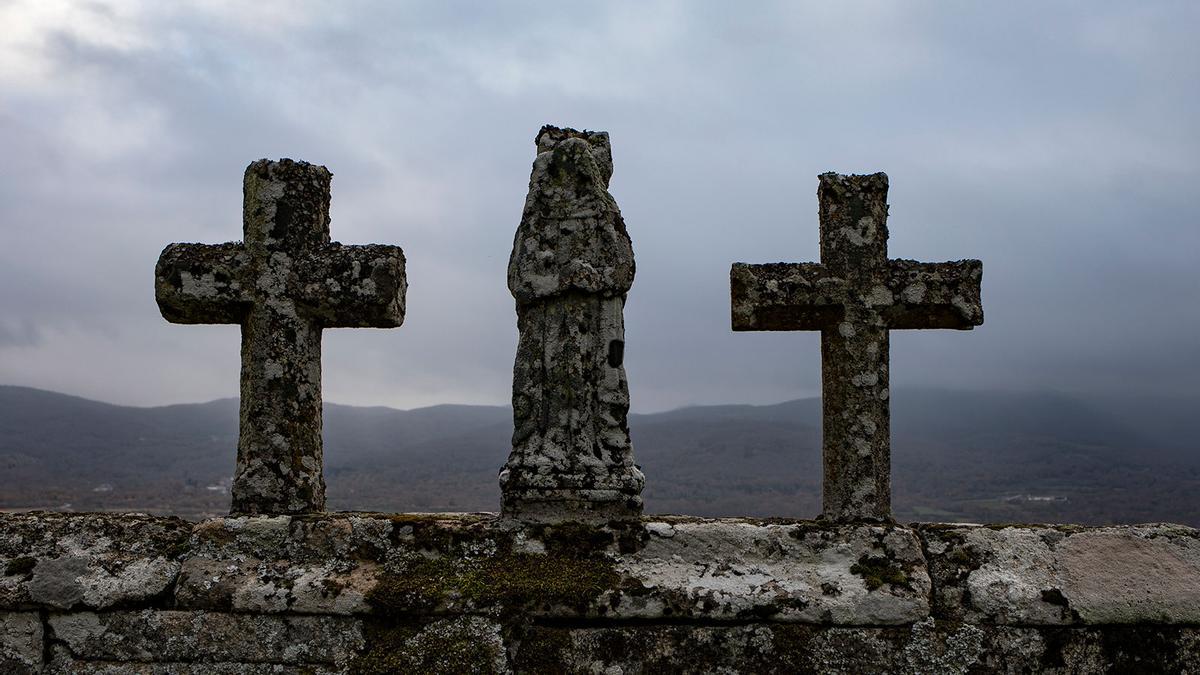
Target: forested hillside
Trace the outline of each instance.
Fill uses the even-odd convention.
[[[1123,522],[1170,521],[1200,525],[1200,443],[1193,401],[1085,401],[1060,395],[900,390],[893,395],[894,503],[900,520]],[[225,513],[236,447],[237,403],[233,400],[152,408],[121,407],[29,388],[0,387],[0,509],[135,510],[198,517]],[[647,476],[646,505],[649,512],[707,515],[814,516],[819,512],[820,464],[820,400],[806,399],[769,406],[696,407],[629,418],[637,457]],[[496,510],[500,499],[495,477],[508,452],[511,421],[508,408],[446,405],[409,411],[326,404],[326,468],[331,510],[431,511]]]

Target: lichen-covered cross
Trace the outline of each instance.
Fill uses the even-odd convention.
[[[887,259],[887,175],[848,175],[829,173],[819,176],[820,263],[733,264],[731,271],[732,326],[735,331],[821,330],[822,351],[823,463],[823,514],[833,520],[890,519],[889,330],[929,328],[970,329],[984,322],[980,296],[982,262],[975,260],[935,263]]]
[[[171,322],[197,324],[234,323],[241,325],[240,432],[231,508],[234,514],[282,514],[324,511],[325,497],[322,463],[321,331],[328,327],[397,327],[403,322],[406,284],[404,255],[399,247],[382,245],[347,246],[330,242],[329,213],[331,173],[324,167],[286,159],[278,161],[259,160],[249,165],[244,176],[244,242],[221,244],[171,244],[164,249],[156,267],[156,296],[162,315]]]

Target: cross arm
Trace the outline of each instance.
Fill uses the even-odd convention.
[[[168,245],[161,254],[155,269],[155,294],[162,316],[171,322],[189,324],[211,324],[240,323],[250,305],[249,289],[243,287],[242,279],[249,263],[249,254],[241,243],[230,243],[214,245],[202,244],[178,243]]]
[[[730,273],[732,320],[732,328],[736,331],[771,331],[818,330],[832,325],[840,314],[845,295],[846,282],[830,273],[826,267],[818,263],[781,263],[759,264],[734,263]]]
[[[983,324],[981,293],[982,262],[978,260],[965,260],[935,263],[926,263],[910,260],[890,260],[888,266],[888,285],[895,302],[884,312],[889,329],[949,328],[965,330]]]
[[[401,326],[405,314],[405,298],[407,286],[404,256],[401,247],[386,245],[345,245],[333,243],[311,253],[303,266],[301,285],[307,308],[326,327],[367,327],[386,328]]]

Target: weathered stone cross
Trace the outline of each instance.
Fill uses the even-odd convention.
[[[820,263],[733,264],[731,271],[732,326],[735,331],[821,330],[822,340],[823,464],[824,468],[823,513],[833,520],[890,519],[889,329],[946,328],[969,329],[984,322],[980,296],[982,263],[977,260],[935,263],[887,259],[887,174],[850,176],[828,173],[819,176]]]
[[[404,255],[399,247],[381,245],[347,246],[330,242],[329,215],[331,173],[324,167],[286,159],[276,162],[260,160],[249,165],[244,176],[244,242],[214,245],[173,243],[164,249],[156,267],[156,296],[163,317],[174,323],[236,323],[242,326],[240,414],[240,431],[236,470],[232,491],[233,514],[278,514],[323,511],[325,503],[322,436],[321,333],[324,327],[397,327],[403,322],[406,284]]]

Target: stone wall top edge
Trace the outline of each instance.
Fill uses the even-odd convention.
[[[573,523],[524,525],[487,513],[392,514],[348,512],[299,516],[214,518],[196,523],[134,514],[0,514],[0,609],[103,610],[164,605],[181,609],[276,614],[453,615],[507,606],[545,618],[761,620],[834,625],[903,625],[928,617],[994,625],[1081,625],[1159,623],[1200,625],[1200,530],[1172,524],[1092,527],[1053,525],[892,524],[888,523],[834,524],[810,520],[657,516],[600,525]]]
[[[502,519],[497,512],[407,512],[333,511],[298,515],[220,516],[198,520],[136,512],[89,512],[17,511],[0,513],[0,529],[19,523],[43,521],[47,524],[94,521],[126,525],[153,523],[174,527],[191,527],[210,522],[286,521],[309,522],[348,519],[382,519],[394,522],[440,522],[464,524],[500,524],[515,528],[543,526],[547,524],[525,524],[515,520]],[[786,517],[734,516],[711,517],[680,514],[648,514],[624,523],[648,523],[771,526],[799,526],[809,529],[882,528],[932,532],[962,530],[1054,530],[1066,534],[1101,531],[1171,530],[1179,533],[1192,532],[1200,536],[1200,529],[1180,523],[1156,522],[1093,525],[1047,522],[1006,522],[1002,523],[869,521],[838,523],[817,519]],[[564,518],[563,523],[576,521]]]

